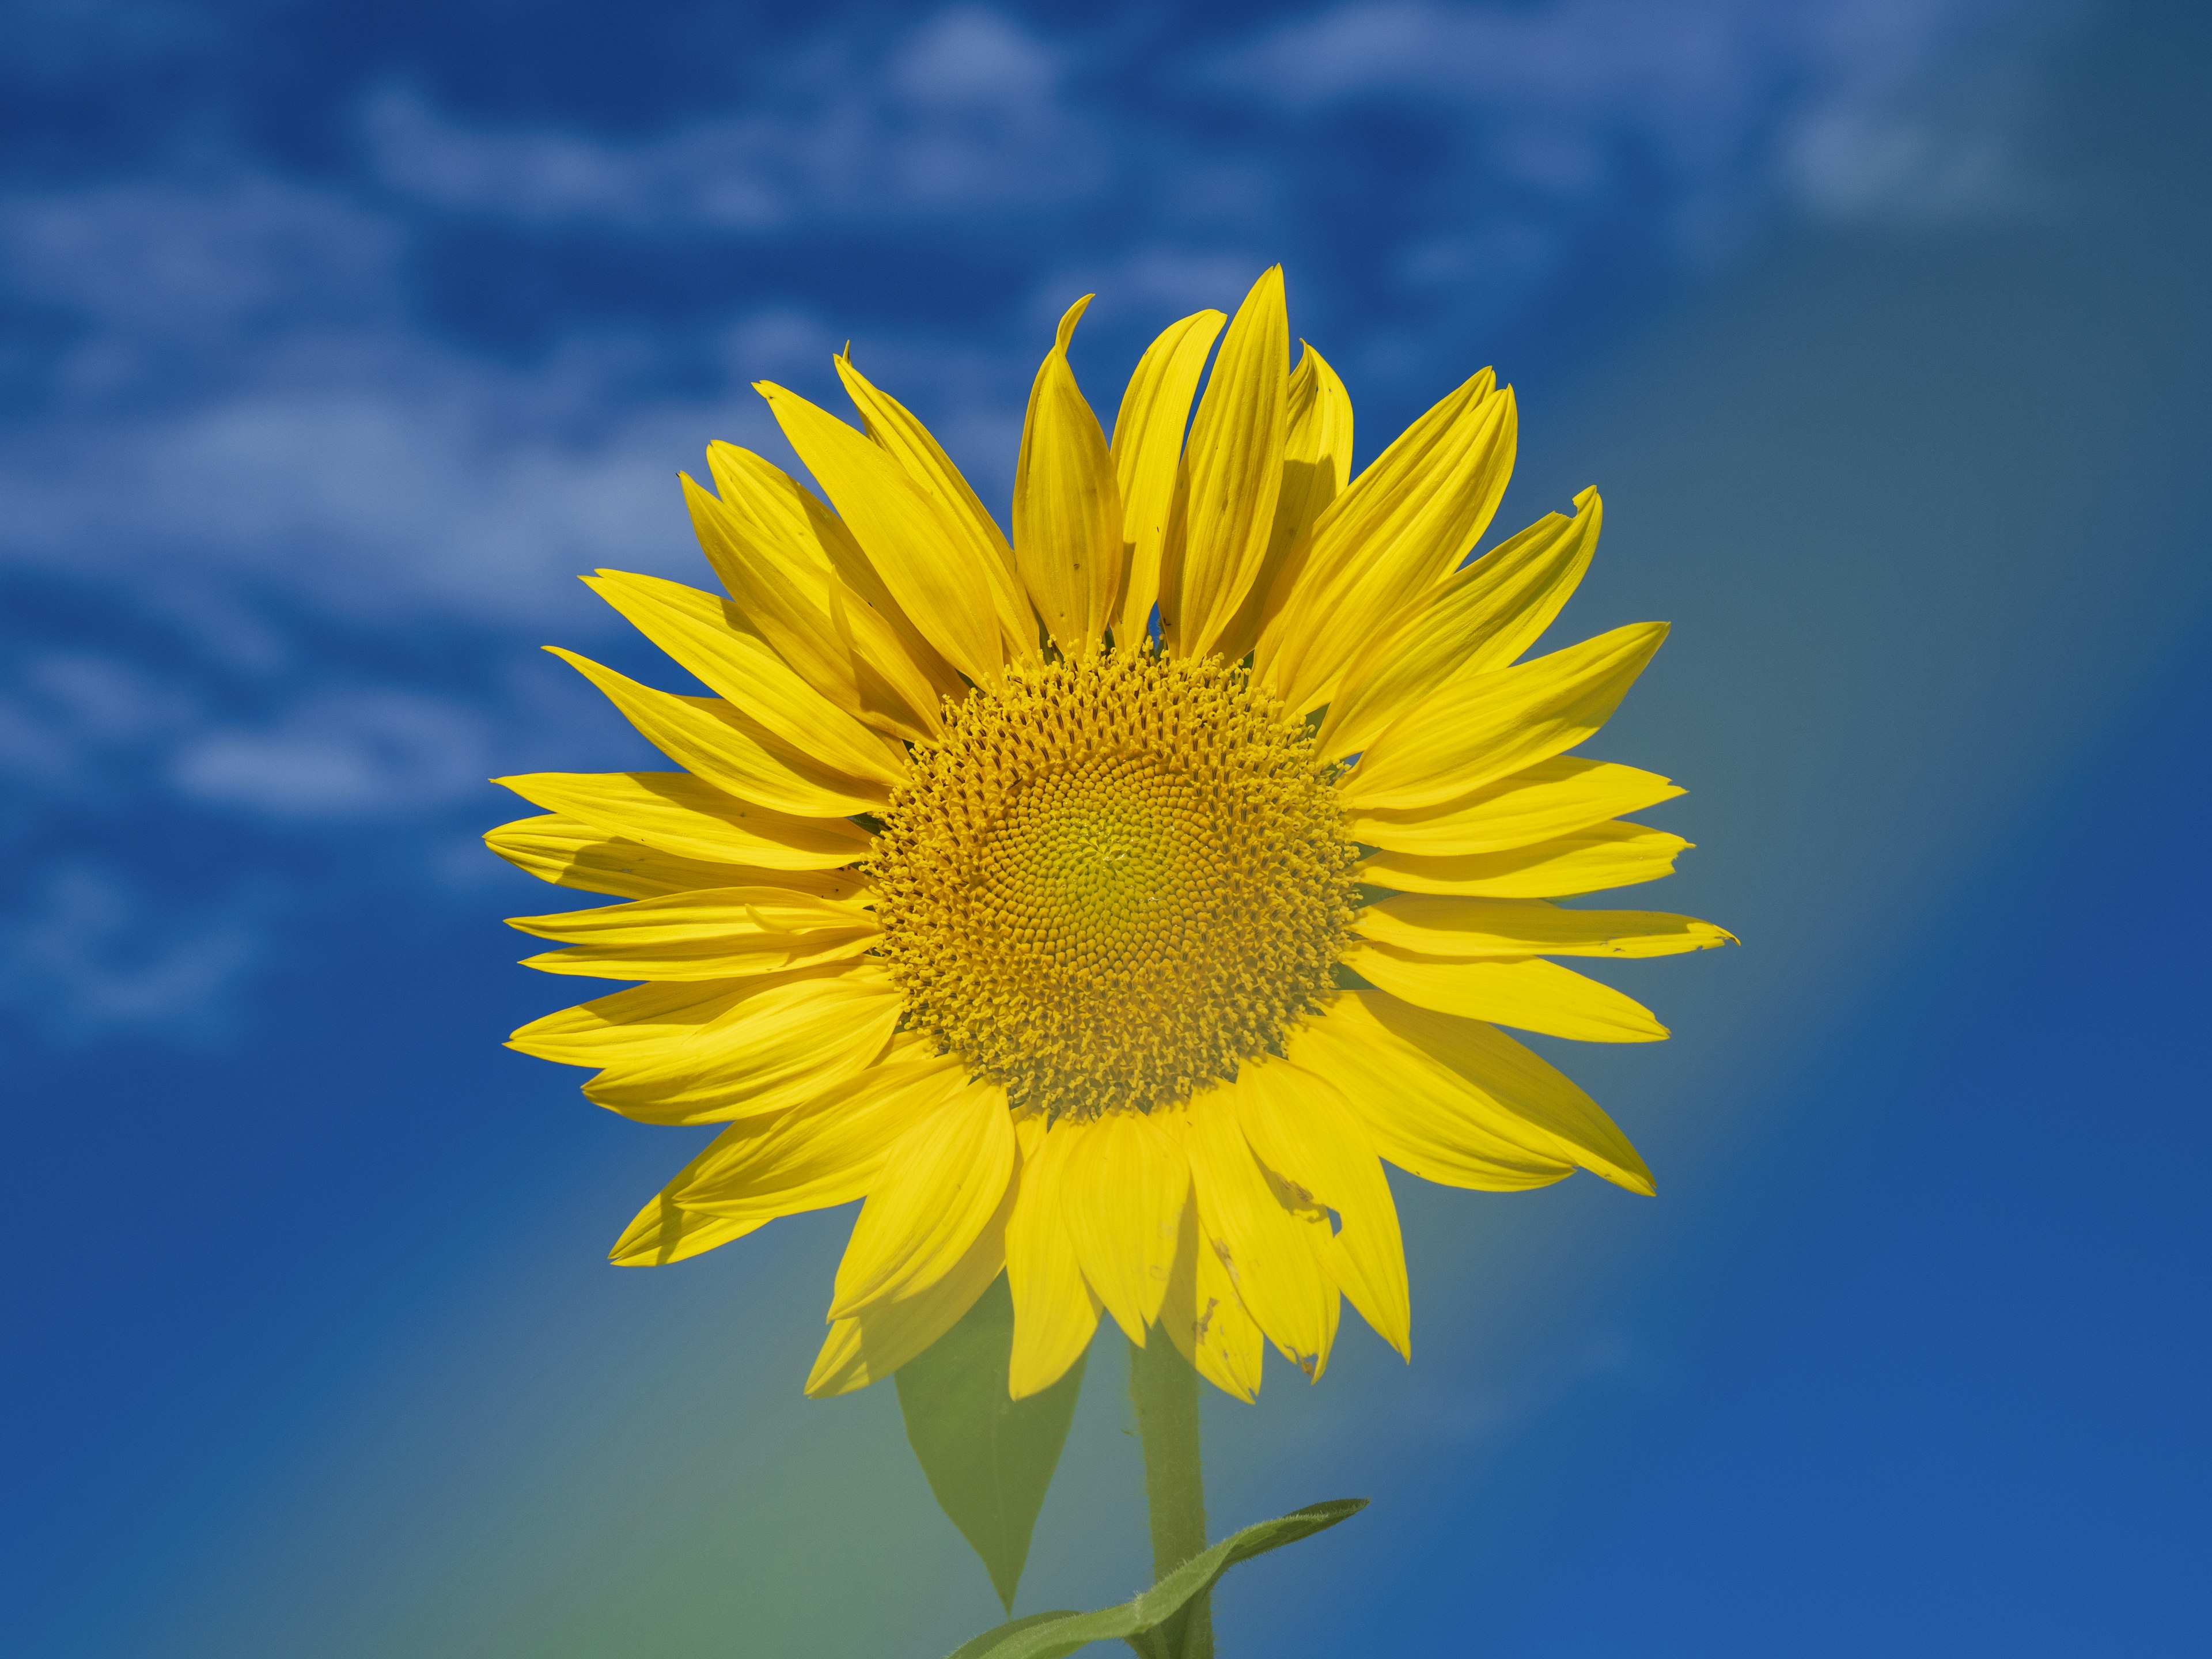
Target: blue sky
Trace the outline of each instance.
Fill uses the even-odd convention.
[[[1691,786],[1666,823],[1700,844],[1661,902],[1735,927],[1746,949],[1637,973],[1678,1040],[1569,1060],[1653,1158],[1656,1205],[1586,1186],[1507,1200],[1401,1189],[1415,1259],[1416,1365],[1351,1346],[1318,1390],[1274,1375],[1256,1410],[1209,1419],[1218,1516],[1372,1492],[1370,1513],[1224,1601],[1253,1642],[1393,1628],[1438,1652],[1740,1652],[2191,1650],[2204,1639],[2202,1383],[2203,913],[2207,349],[2203,25],[2179,9],[1988,0],[1354,4],[1329,7],[684,7],[14,5],[0,81],[0,1009],[15,1066],[3,1167],[24,1238],[9,1283],[16,1648],[32,1654],[545,1652],[714,1651],[742,1621],[836,1651],[944,1651],[994,1605],[912,1473],[886,1401],[799,1402],[836,1222],[778,1229],[682,1273],[613,1273],[605,1242],[681,1158],[680,1137],[615,1121],[497,1038],[560,1000],[496,922],[545,900],[474,841],[511,811],[488,775],[641,763],[637,740],[538,645],[570,643],[648,670],[573,575],[604,564],[704,580],[672,480],[716,436],[781,453],[748,382],[771,377],[826,398],[839,344],[933,422],[990,501],[1004,505],[1027,380],[1066,301],[1097,289],[1075,368],[1104,407],[1151,331],[1286,263],[1294,323],[1346,376],[1366,454],[1471,369],[1493,362],[1522,396],[1522,463],[1501,531],[1603,487],[1608,539],[1563,638],[1655,615],[1678,632],[1601,748]],[[1140,1553],[1109,1340],[1040,1537],[1025,1607],[1125,1595]],[[836,1551],[861,1562],[860,1588],[819,1593]]]
[[[2027,155],[2037,82],[2069,39],[2070,12],[1996,3],[1644,6],[1580,3],[1516,9],[1389,3],[1304,11],[1216,8],[1200,26],[1162,10],[854,9],[793,19],[742,7],[661,8],[649,29],[584,8],[383,9],[373,22],[295,5],[21,7],[6,105],[0,550],[24,637],[0,711],[0,758],[18,784],[34,896],[17,930],[46,1030],[204,1030],[270,960],[267,908],[300,902],[295,854],[358,830],[393,879],[471,884],[482,866],[465,845],[489,772],[611,759],[607,723],[520,646],[609,634],[613,623],[567,579],[602,563],[688,573],[695,564],[670,477],[715,435],[781,450],[749,382],[775,377],[817,389],[841,341],[932,418],[994,501],[1006,494],[1022,397],[1047,326],[1072,296],[1097,289],[1079,356],[1109,407],[1122,367],[1161,320],[1237,294],[1265,262],[1289,262],[1299,324],[1358,386],[1370,450],[1477,359],[1527,380],[1597,361],[1678,295],[1810,227],[1889,234],[2049,213],[2068,188]],[[182,883],[149,855],[183,821],[254,846]],[[159,813],[164,837],[48,834],[56,816],[107,824]]]

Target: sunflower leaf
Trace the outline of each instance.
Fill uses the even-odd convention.
[[[1029,1552],[1035,1524],[1066,1437],[1085,1368],[1080,1358],[1060,1381],[1038,1394],[1017,1401],[1009,1397],[1007,1380],[1013,1333],[1013,1305],[1003,1275],[945,1335],[894,1374],[908,1437],[939,1505],[975,1548],[1009,1613]]]
[[[1231,1565],[1334,1526],[1366,1506],[1366,1499],[1342,1499],[1319,1503],[1246,1528],[1190,1559],[1130,1601],[1089,1613],[1032,1615],[977,1637],[958,1649],[950,1659],[1063,1659],[1092,1641],[1139,1638],[1159,1627],[1191,1600],[1208,1590]]]
[[[1047,1624],[1054,1623],[1081,1616],[1070,1610],[1055,1610],[1030,1614],[988,1630],[970,1639],[949,1656],[947,1659],[986,1659],[998,1650],[1000,1644],[1017,1634]]]

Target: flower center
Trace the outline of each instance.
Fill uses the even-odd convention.
[[[884,958],[906,998],[908,1023],[934,1034],[975,1073],[1004,1083],[1013,1105],[1079,1116],[1174,1103],[1235,1074],[1240,1061],[1271,1051],[1332,993],[1334,967],[1353,913],[1355,849],[1345,836],[1329,766],[1315,760],[1307,728],[1249,688],[1241,669],[1134,652],[1010,671],[1002,690],[973,692],[951,712],[943,738],[914,750],[910,780],[892,793],[872,860]]]

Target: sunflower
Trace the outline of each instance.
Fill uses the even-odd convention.
[[[1515,401],[1487,370],[1464,382],[1352,477],[1352,409],[1340,379],[1310,346],[1292,370],[1280,269],[1263,275],[1231,320],[1212,310],[1175,323],[1142,356],[1107,439],[1068,367],[1073,306],[1034,380],[1017,465],[1011,544],[929,432],[842,355],[835,362],[860,428],[769,382],[757,386],[825,500],[758,456],[720,442],[708,452],[714,491],[682,479],[700,542],[727,595],[609,570],[587,583],[713,695],[665,692],[562,651],[679,770],[501,779],[543,811],[488,836],[499,854],[548,880],[628,901],[512,923],[560,946],[526,964],[552,973],[641,982],[525,1025],[512,1047],[593,1071],[586,1097],[641,1122],[726,1126],[627,1227],[611,1254],[623,1265],[682,1261],[795,1212],[864,1200],[839,1267],[810,1394],[840,1394],[889,1375],[945,1332],[1004,1272],[1015,1311],[1011,1394],[1048,1388],[1086,1350],[1103,1312],[1139,1346],[1160,1331],[1221,1389],[1251,1400],[1267,1346],[1318,1377],[1347,1299],[1389,1344],[1410,1353],[1407,1270],[1385,1164],[1451,1187],[1516,1190],[1585,1170],[1638,1193],[1653,1190],[1644,1162],[1591,1098],[1501,1027],[1592,1042],[1649,1042],[1668,1032],[1641,1005],[1550,958],[1659,956],[1728,942],[1721,928],[1671,914],[1564,907],[1555,900],[1667,875],[1685,841],[1622,818],[1682,792],[1654,773],[1567,754],[1605,722],[1666,631],[1642,623],[1522,662],[1588,567],[1602,512],[1595,489],[1469,562],[1504,491],[1516,447]]]

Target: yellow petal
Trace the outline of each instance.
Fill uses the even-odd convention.
[[[937,690],[913,706],[915,713],[936,731],[939,696],[960,694],[960,678],[903,613],[848,526],[810,490],[759,456],[718,441],[708,445],[708,462],[725,502],[753,520],[786,552],[781,556],[791,574],[826,567],[837,579],[824,588],[821,602],[834,613],[841,595],[856,602],[850,621],[835,623],[887,674],[902,654]],[[885,639],[895,638],[896,649],[883,649]]]
[[[894,636],[897,646],[939,690],[940,702],[926,714],[932,732],[942,730],[942,698],[961,699],[968,684],[902,609],[847,524],[810,491],[801,490],[802,503],[809,515],[810,526],[832,562],[840,580],[828,590],[833,626],[866,660],[884,662],[891,659],[878,654],[884,640]]]
[[[702,890],[664,897],[562,913],[507,919],[509,926],[539,937],[575,944],[672,945],[717,938],[774,936],[822,931],[876,931],[872,914],[860,905],[828,899],[794,889],[763,884]]]
[[[545,881],[591,891],[637,899],[729,885],[773,884],[794,887],[824,898],[842,900],[866,890],[859,875],[842,872],[770,871],[754,866],[681,858],[629,840],[607,836],[596,826],[562,814],[547,814],[502,825],[484,836],[487,847],[520,868]]]
[[[1285,1045],[1290,1062],[1334,1084],[1360,1116],[1380,1155],[1411,1173],[1443,1184],[1483,1190],[1513,1190],[1549,1184],[1571,1172],[1572,1158],[1529,1144],[1546,1138],[1533,1133],[1491,1093],[1405,1033],[1407,1021],[1432,1018],[1376,992],[1352,992],[1340,995],[1325,1016],[1302,1027]]]
[[[609,1261],[617,1266],[665,1265],[690,1258],[756,1231],[766,1224],[766,1218],[742,1220],[708,1216],[682,1208],[662,1194],[648,1202],[626,1228],[610,1253]]]
[[[1255,677],[1300,712],[1328,700],[1339,674],[1364,646],[1452,571],[1487,525],[1510,472],[1516,434],[1512,392],[1498,389],[1486,369],[1432,407],[1359,476],[1316,521],[1303,555],[1294,550],[1268,599],[1269,621],[1256,647]]]
[[[599,1068],[684,1043],[760,987],[747,981],[717,985],[685,983],[640,986],[547,1015],[514,1031],[507,1045],[526,1054],[557,1062]]]
[[[553,972],[649,980],[729,978],[850,958],[870,948],[879,935],[872,914],[859,906],[781,886],[757,884],[699,890],[623,904],[543,916],[509,919],[509,926],[575,947],[527,959],[526,965]]]
[[[1006,1231],[1006,1268],[1016,1318],[1009,1377],[1010,1396],[1020,1400],[1050,1387],[1087,1351],[1097,1329],[1102,1304],[1082,1273],[1073,1238],[1064,1221],[1060,1170],[1068,1148],[1078,1137],[1073,1120],[1063,1120],[1048,1132],[1035,1135],[1035,1146],[1024,1146],[1018,1194]]]
[[[1175,1256],[1181,1218],[1192,1180],[1181,1139],[1145,1113],[1117,1110],[1088,1123],[1060,1126],[1068,1143],[1059,1168],[1059,1209],[1085,1279],[1133,1344],[1144,1346],[1146,1328],[1158,1319]]]
[[[1567,1160],[1617,1185],[1649,1195],[1654,1189],[1650,1170],[1615,1123],[1585,1092],[1523,1044],[1486,1024],[1425,1010],[1373,992],[1346,999],[1357,1006],[1347,1030],[1370,1040],[1372,1046],[1419,1056],[1428,1087],[1455,1085],[1497,1130],[1548,1156]]]
[[[1341,787],[1346,803],[1352,808],[1413,808],[1451,800],[1582,742],[1602,726],[1667,635],[1665,623],[1628,626],[1522,665],[1448,683],[1425,702],[1403,714],[1373,742]]]
[[[834,818],[879,809],[887,796],[883,787],[840,777],[788,757],[749,718],[721,700],[683,696],[651,689],[576,653],[550,647],[546,648],[579,670],[603,692],[646,738],[686,769],[738,799],[797,817]]]
[[[1017,562],[1028,595],[1063,653],[1073,659],[1093,656],[1112,622],[1121,576],[1123,526],[1118,487],[1106,440],[1069,367],[1066,349],[1089,295],[1063,316],[1055,345],[1044,360],[1033,382],[1018,462],[1013,501]]]
[[[1596,548],[1602,505],[1595,489],[1577,497],[1577,515],[1552,515],[1451,575],[1397,628],[1379,632],[1347,666],[1316,736],[1317,750],[1327,759],[1360,752],[1398,716],[1424,702],[1447,681],[1508,666],[1542,634],[1577,586]]]
[[[1309,1222],[1294,1212],[1283,1192],[1257,1161],[1242,1128],[1235,1094],[1247,1086],[1240,1079],[1194,1099],[1188,1109],[1187,1146],[1201,1230],[1245,1307],[1279,1351],[1312,1377],[1325,1361],[1338,1291],[1328,1279],[1308,1235]]]
[[[1410,1358],[1410,1310],[1405,1258],[1395,1206],[1373,1143],[1352,1105],[1327,1080],[1279,1060],[1247,1066],[1237,1101],[1240,1121],[1250,1145],[1270,1171],[1339,1215],[1341,1229],[1322,1239],[1323,1258],[1339,1286],[1375,1330],[1405,1358]]]
[[[726,1129],[665,1189],[670,1200],[699,1214],[735,1219],[767,1219],[840,1205],[865,1196],[879,1178],[889,1151],[924,1115],[940,1105],[964,1080],[957,1061],[943,1056],[904,1060],[887,1058],[787,1113],[738,1121]]]
[[[884,448],[937,506],[945,525],[967,543],[969,563],[983,571],[989,581],[994,607],[1010,651],[1018,658],[1036,658],[1039,653],[1036,617],[1024,598],[1012,547],[980,499],[925,426],[896,400],[866,380],[844,353],[835,360],[842,383],[861,415],[869,435]]]
[[[1385,850],[1372,855],[1358,866],[1361,881],[1408,892],[1474,895],[1509,898],[1565,896],[1648,882],[1673,873],[1674,858],[1692,845],[1681,837],[1622,821],[1593,824],[1567,836],[1498,853],[1432,859]]]
[[[1555,1163],[1560,1176],[1572,1163],[1634,1193],[1652,1191],[1650,1171],[1602,1108],[1539,1057],[1496,1028],[1411,1006],[1375,991],[1359,991],[1337,999],[1328,1015],[1304,1030],[1313,1042],[1291,1042],[1294,1063],[1315,1069],[1313,1054],[1337,1069],[1329,1074],[1366,1120],[1383,1158],[1426,1176],[1391,1152],[1391,1139],[1449,1161],[1453,1146],[1525,1146],[1524,1157]],[[1451,1186],[1487,1186],[1484,1182],[1451,1182]]]
[[[1205,361],[1227,317],[1209,309],[1182,319],[1158,335],[1139,362],[1120,406],[1110,447],[1122,510],[1125,550],[1123,578],[1115,631],[1118,643],[1127,647],[1146,639],[1150,613],[1160,596],[1164,551],[1177,492],[1185,429]]]
[[[592,826],[611,837],[635,842],[683,860],[787,871],[832,869],[866,858],[871,843],[866,833],[841,817],[826,819],[788,816],[747,804],[684,772],[589,774],[540,773],[494,780],[529,801]]]
[[[1354,433],[1353,410],[1347,392],[1334,369],[1303,340],[1302,355],[1288,384],[1285,461],[1267,552],[1237,617],[1214,647],[1227,660],[1239,659],[1254,648],[1264,622],[1267,599],[1293,553],[1304,550],[1314,522],[1343,490],[1349,477]]]
[[[755,936],[743,939],[693,945],[651,946],[584,945],[523,957],[518,964],[542,972],[606,979],[658,981],[721,981],[850,962],[862,956],[878,942],[873,933],[857,936],[826,933]]]
[[[804,487],[762,458],[718,442],[708,448],[720,499],[684,480],[700,540],[738,611],[809,684],[875,728],[904,739],[919,740],[940,730],[940,698],[960,690],[960,680],[896,609],[842,526]]]
[[[1322,1300],[1323,1329],[1312,1367],[1307,1372],[1310,1380],[1318,1382],[1324,1374],[1340,1323],[1342,1301],[1334,1267],[1331,1217],[1326,1208],[1301,1201],[1303,1191],[1282,1182],[1263,1166],[1263,1171],[1297,1221],[1322,1273],[1326,1292]]]
[[[896,989],[864,968],[799,970],[738,981],[740,988],[727,1006],[681,1041],[623,1054],[583,1086],[586,1098],[638,1121],[669,1124],[718,1121],[783,1109],[858,1072],[878,1057],[896,1026],[902,1001]]]
[[[726,603],[697,589],[647,576],[603,570],[586,582],[665,653],[793,753],[845,777],[893,787],[906,781],[907,769],[902,745],[869,728],[802,679],[763,638],[733,627]]]
[[[1003,1089],[996,1084],[964,1080],[943,1103],[920,1115],[889,1150],[858,1219],[838,1269],[829,1318],[846,1318],[874,1304],[910,1297],[931,1286],[957,1263],[1008,1197],[1015,1165],[1016,1139]]]
[[[954,1061],[892,1059],[792,1112],[734,1124],[721,1134],[638,1213],[610,1255],[616,1265],[655,1265],[684,1259],[757,1231],[775,1217],[842,1203],[863,1195],[887,1146],[908,1127],[915,1110],[939,1100],[959,1080]],[[904,1052],[916,1054],[929,1046],[917,1042]]]
[[[1185,541],[1178,585],[1162,597],[1163,622],[1182,656],[1206,655],[1235,618],[1266,557],[1280,485],[1287,424],[1288,329],[1281,268],[1278,265],[1262,274],[1231,322],[1192,426],[1186,453],[1188,477]]]
[[[1343,964],[1382,990],[1424,1009],[1579,1041],[1624,1042],[1664,1040],[1670,1033],[1645,1007],[1621,993],[1571,969],[1542,959],[1443,961],[1387,946],[1354,941],[1341,954]]]
[[[1349,809],[1346,830],[1353,840],[1395,852],[1432,858],[1495,853],[1548,841],[1686,793],[1663,776],[1630,767],[1577,757],[1559,757],[1541,761],[1440,805],[1407,809]]]
[[[810,1397],[828,1397],[849,1392],[884,1378],[926,1349],[957,1322],[1000,1273],[1005,1262],[1005,1220],[1014,1199],[1011,1184],[1000,1209],[951,1270],[929,1287],[909,1297],[874,1304],[854,1316],[834,1321],[805,1388]]]
[[[808,684],[850,714],[862,712],[856,664],[831,629],[824,592],[833,574],[817,547],[810,548],[811,557],[775,543],[754,519],[702,488],[688,474],[678,475],[697,539],[736,610]]]
[[[1568,909],[1539,900],[1412,896],[1382,899],[1361,909],[1353,930],[1365,939],[1427,957],[1456,959],[1564,955],[1644,957],[1686,952],[1736,942],[1724,929],[1686,916],[1648,911]]]
[[[762,556],[794,576],[811,573],[817,576],[832,568],[831,550],[814,535],[805,487],[763,456],[720,440],[708,445],[707,458],[719,497],[717,503]],[[721,549],[704,548],[719,574],[722,573]]]
[[[793,448],[822,486],[897,606],[947,662],[976,684],[997,684],[1006,659],[1001,628],[992,599],[992,574],[939,507],[884,449],[826,411],[778,386],[757,383]]]
[[[1199,1227],[1195,1204],[1186,1205],[1179,1232],[1178,1251],[1159,1322],[1179,1351],[1208,1382],[1245,1403],[1253,1402],[1261,1384],[1265,1337],[1238,1297],[1221,1259]]]

